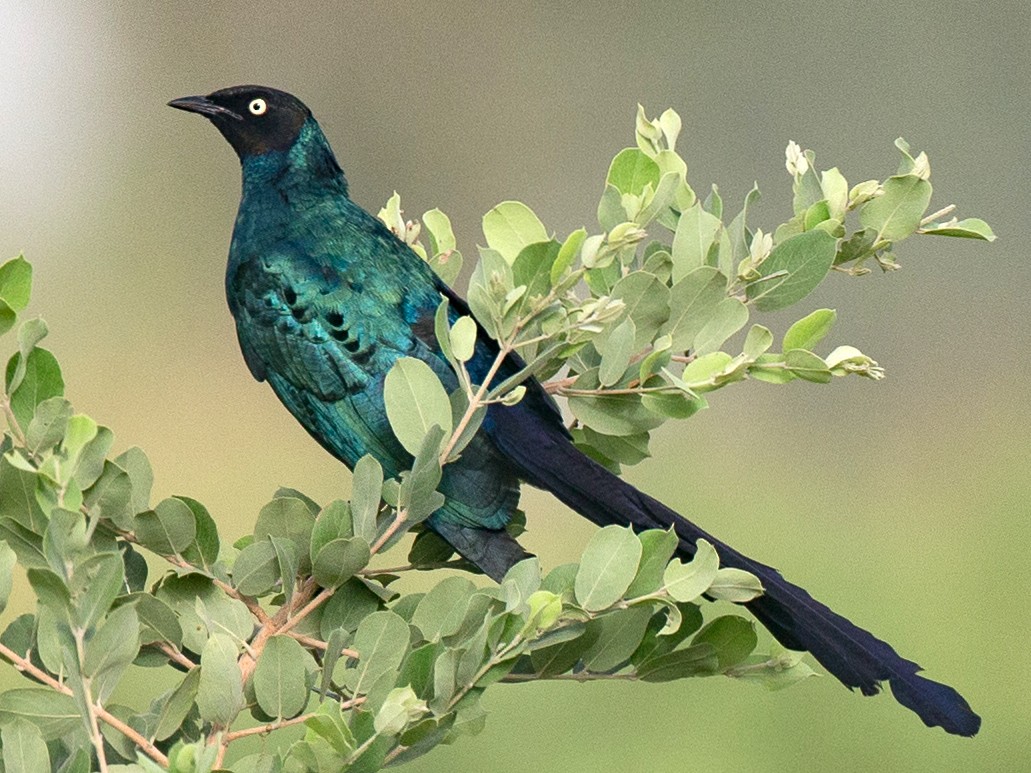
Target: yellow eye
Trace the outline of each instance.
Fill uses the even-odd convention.
[[[267,104],[265,100],[260,98],[256,98],[249,103],[248,108],[250,113],[257,116],[263,115],[267,110]]]

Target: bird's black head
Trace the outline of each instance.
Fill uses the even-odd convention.
[[[275,151],[287,150],[293,145],[307,120],[311,117],[311,111],[297,98],[283,91],[261,86],[245,85],[218,90],[206,96],[194,96],[175,99],[168,103],[171,107],[201,114],[210,119],[242,159]]]

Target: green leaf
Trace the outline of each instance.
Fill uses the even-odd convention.
[[[709,644],[714,648],[718,660],[719,670],[723,671],[743,661],[755,648],[757,641],[754,623],[742,617],[734,615],[727,615],[716,618],[704,626],[693,638],[692,645]]]
[[[269,539],[275,551],[280,575],[282,580],[281,588],[285,599],[289,601],[293,595],[295,582],[300,569],[301,557],[300,550],[292,539],[282,537],[270,536]]]
[[[321,510],[316,519],[312,532],[310,548],[310,555],[313,559],[328,542],[338,538],[349,538],[355,535],[351,508],[348,502],[341,500],[334,500]]]
[[[600,226],[607,231],[612,229],[627,219],[628,214],[623,205],[623,198],[618,188],[611,184],[606,184],[597,209],[597,218]],[[585,259],[584,264],[588,266],[591,262]]]
[[[746,195],[742,209],[726,229],[730,239],[731,247],[731,252],[727,259],[728,264],[734,267],[749,254],[750,233],[747,227],[747,217],[749,208],[760,199],[760,193],[757,184],[753,183],[753,187]],[[721,250],[721,263],[724,257]]]
[[[694,601],[709,588],[716,576],[719,565],[719,559],[715,550],[707,540],[699,539],[697,543],[696,552],[692,560],[685,564],[678,561],[669,564],[664,573],[663,582],[666,591],[675,601],[686,602]]]
[[[155,509],[139,514],[135,519],[135,534],[140,544],[162,555],[171,555],[180,553],[193,543],[197,535],[196,520],[192,510],[181,500],[174,498],[167,498],[158,504]]]
[[[0,336],[6,333],[17,323],[17,313],[0,297]]]
[[[299,548],[300,554],[299,572],[310,572],[311,565],[309,554],[313,528],[316,516],[306,502],[293,496],[275,498],[263,507],[259,514],[255,527],[254,536],[258,541],[268,536],[280,537],[291,540]]]
[[[753,325],[750,329],[747,335],[742,348],[743,354],[747,357],[751,359],[757,358],[764,353],[772,346],[773,338],[772,332],[767,328],[761,325]]]
[[[597,630],[597,638],[583,654],[582,660],[586,669],[590,671],[603,672],[609,671],[626,662],[641,643],[652,614],[652,609],[647,604],[607,614],[589,623],[587,628]]]
[[[194,705],[199,689],[201,677],[201,669],[195,667],[189,671],[180,683],[161,704],[161,710],[157,717],[152,735],[155,741],[165,741],[179,730]]]
[[[611,293],[613,299],[623,301],[626,306],[626,315],[632,319],[635,325],[634,349],[638,350],[652,342],[669,317],[670,305],[670,290],[654,276],[643,271],[635,271],[624,276],[617,281]]]
[[[41,773],[50,769],[50,759],[46,744],[40,730],[32,723],[26,719],[18,717],[0,728],[0,739],[3,749],[3,761],[5,773]]]
[[[134,605],[126,604],[112,611],[93,637],[86,642],[83,669],[84,674],[93,680],[93,698],[104,703],[117,685],[122,675],[139,653],[140,645],[140,624]]]
[[[812,350],[829,332],[836,320],[836,311],[828,309],[818,309],[792,325],[788,330],[783,339],[782,349],[786,352],[793,349],[803,349]]]
[[[17,560],[17,556],[10,546],[5,542],[0,542],[0,614],[5,610],[10,596],[13,580],[13,570]]]
[[[377,733],[388,735],[395,735],[399,733],[410,723],[429,711],[424,700],[419,699],[410,686],[392,688],[383,704],[377,712],[374,719],[374,726]]]
[[[716,240],[722,224],[719,218],[704,210],[701,202],[697,202],[681,214],[672,243],[673,282],[677,283],[690,272],[706,264],[709,251]]]
[[[602,386],[612,386],[621,380],[630,363],[631,358],[635,351],[636,326],[631,318],[626,318],[613,329],[606,338],[600,350],[602,360],[599,370],[599,381]]]
[[[21,255],[0,265],[0,299],[6,302],[7,306],[15,312],[21,312],[26,308],[30,299],[32,282],[32,267]]]
[[[818,229],[793,236],[777,244],[759,268],[760,275],[767,278],[778,272],[786,272],[782,276],[752,283],[747,288],[747,296],[761,311],[771,311],[789,306],[805,297],[825,278],[835,258],[837,240],[825,231]]]
[[[697,334],[694,341],[695,354],[702,355],[717,351],[725,341],[741,329],[747,323],[749,315],[747,306],[738,299],[729,297],[723,299],[717,304],[708,321]]]
[[[334,701],[326,701],[320,705],[315,714],[304,721],[305,726],[320,737],[330,743],[337,755],[341,757],[347,757],[356,747],[354,735],[344,719],[339,704]]]
[[[416,566],[439,563],[449,560],[455,553],[454,548],[434,532],[427,530],[417,534],[408,555],[408,562]]]
[[[334,588],[342,584],[367,565],[370,559],[370,544],[360,537],[332,539],[318,553],[313,563],[313,575],[317,583],[324,588]]]
[[[141,627],[140,635],[143,644],[164,641],[178,648],[182,643],[183,632],[177,616],[169,605],[151,593],[139,592],[128,595],[126,602],[134,604]]]
[[[507,201],[499,204],[488,212],[483,219],[483,230],[488,246],[502,255],[510,266],[524,247],[537,242],[548,241],[549,237],[544,226],[530,208],[518,201]]]
[[[28,569],[42,569],[50,566],[42,549],[42,538],[37,534],[13,520],[9,519],[0,519],[0,538],[8,544],[17,554],[19,562]]]
[[[403,507],[407,509],[406,522],[409,526],[418,523],[427,518],[444,504],[444,497],[436,489],[441,479],[441,467],[438,454],[445,433],[435,424],[426,435],[412,465],[411,471],[403,476],[400,494]]]
[[[8,371],[7,384],[7,392],[12,395],[21,384],[25,376],[31,353],[40,341],[47,336],[48,330],[46,323],[40,318],[23,322],[18,332],[18,345],[19,351],[16,356],[17,361],[12,372]]]
[[[210,635],[202,650],[200,667],[201,673],[196,702],[201,718],[210,722],[224,724],[231,722],[245,705],[242,682],[242,675],[237,660],[237,647],[231,638],[224,634],[218,633]]]
[[[708,643],[676,650],[649,659],[640,664],[636,669],[638,678],[647,682],[662,682],[691,677],[712,675],[718,672],[719,662],[714,648]]]
[[[228,631],[235,639],[246,640],[252,636],[254,621],[245,604],[238,600],[227,597],[221,590],[215,587],[210,578],[193,573],[183,576],[170,575],[165,577],[155,592],[159,599],[172,608],[179,619],[183,634],[183,646],[194,652],[201,652],[209,635],[209,622],[215,631],[223,632]],[[199,614],[198,608],[204,610],[205,618]]]
[[[736,603],[744,603],[752,600],[763,593],[763,586],[756,576],[744,570],[733,568],[720,568],[707,592],[711,597]]]
[[[625,194],[640,195],[646,186],[650,185],[653,191],[658,186],[660,179],[660,169],[654,160],[637,148],[626,148],[618,153],[611,163],[605,182],[612,185],[621,193]]]
[[[183,557],[191,564],[206,571],[210,572],[218,560],[220,547],[217,525],[206,508],[199,502],[191,498],[177,495],[175,499],[185,504],[193,514],[195,521],[196,538],[194,542],[183,551]]]
[[[740,668],[730,669],[729,675],[741,679],[758,682],[771,691],[786,688],[817,673],[802,660],[804,653],[787,650],[775,644],[771,649],[770,656],[754,655],[746,659]]]
[[[14,355],[8,363],[6,375],[7,390],[10,395],[11,409],[18,423],[23,429],[27,429],[37,406],[45,400],[64,395],[64,383],[59,365],[54,355],[47,350],[36,347],[24,358],[20,353]],[[16,378],[19,372],[23,374],[20,379]],[[24,361],[24,368],[19,364]]]
[[[398,668],[408,648],[409,640],[409,628],[407,623],[395,613],[387,611],[373,612],[363,619],[355,634],[354,645],[360,655],[357,666],[347,672],[345,683],[348,689],[356,693],[366,693],[379,677]]]
[[[622,598],[636,575],[642,552],[642,544],[630,529],[610,524],[594,533],[582,556],[574,587],[577,601],[587,611],[597,611],[607,608]]]
[[[727,278],[714,267],[702,266],[685,274],[671,289],[669,298],[670,310],[668,319],[664,324],[660,332],[671,335],[672,341],[671,348],[675,351],[682,351],[692,347],[696,337],[714,315],[717,306],[725,297],[727,286]]]
[[[320,623],[320,629],[323,640],[328,639],[332,632],[339,628],[349,632],[355,631],[364,619],[380,608],[381,601],[368,587],[363,581],[353,577],[337,589],[326,604]]]
[[[990,226],[983,220],[976,218],[970,218],[962,220],[926,226],[920,232],[924,234],[983,240],[990,242],[994,241],[996,237]]]
[[[105,460],[102,474],[84,494],[84,505],[92,518],[98,516],[108,519],[118,527],[130,531],[134,526],[132,506],[132,482],[127,472],[113,462]]]
[[[25,447],[34,454],[39,455],[61,442],[73,411],[70,403],[62,397],[54,397],[43,401],[37,407],[25,435]]]
[[[572,395],[568,400],[569,409],[577,419],[600,433],[613,436],[623,436],[638,435],[660,426],[664,419],[644,407],[638,395]]]
[[[360,458],[354,468],[352,479],[351,509],[354,533],[371,543],[376,539],[376,520],[380,508],[383,479],[383,471],[378,461],[371,456],[367,455]]]
[[[550,292],[552,283],[550,277],[552,267],[557,258],[561,248],[558,242],[550,240],[529,245],[520,251],[512,266],[513,282],[516,287],[525,285],[526,289],[518,305],[522,314],[528,311],[536,305],[530,301],[544,297]]]
[[[281,578],[276,552],[270,541],[266,539],[251,544],[241,551],[233,564],[232,575],[234,586],[243,594],[249,596],[260,596],[271,590]]]
[[[114,441],[114,436],[109,428],[97,425],[89,419],[95,428],[95,434],[83,447],[77,455],[74,468],[74,480],[83,491],[93,485],[103,472],[106,457]],[[69,434],[77,417],[73,416],[69,422]]]
[[[310,656],[296,639],[283,635],[277,635],[268,639],[256,665],[253,677],[255,696],[260,707],[269,716],[281,719],[291,718],[303,711],[308,699],[308,690],[306,682],[306,667],[310,661]]]
[[[20,717],[29,721],[38,728],[46,741],[53,741],[70,735],[80,728],[82,722],[77,704],[72,696],[57,692],[49,688],[16,688],[0,692],[0,725],[7,725]]]
[[[475,348],[478,328],[474,319],[470,316],[460,316],[450,329],[450,338],[454,357],[461,362],[466,362],[472,358]]]
[[[829,383],[833,377],[829,367],[824,360],[813,353],[804,349],[795,349],[785,352],[784,360],[789,371],[800,378],[817,383]]]
[[[427,642],[435,642],[457,632],[462,624],[472,596],[476,589],[472,582],[462,576],[452,576],[441,581],[427,592],[418,605],[412,618],[412,624],[418,628]]]
[[[650,529],[637,535],[642,545],[642,553],[637,572],[626,593],[627,599],[652,593],[662,586],[664,573],[679,543],[679,539],[673,530]]]
[[[645,432],[620,437],[602,434],[588,427],[574,431],[574,436],[582,439],[609,459],[622,464],[634,465],[649,457],[650,453],[648,448],[650,436]]]
[[[849,189],[846,179],[837,167],[821,172],[821,188],[828,207],[830,217],[840,221],[844,219],[847,206]]]
[[[878,240],[898,241],[914,233],[918,227],[929,202],[932,191],[931,184],[917,175],[905,174],[891,177],[884,184],[883,194],[867,202],[860,210],[860,222],[864,227],[875,229],[878,233]]]
[[[448,250],[454,250],[457,244],[449,217],[439,209],[435,208],[423,214],[422,221],[427,230],[427,234],[429,238],[431,253],[437,255]]]
[[[150,496],[153,483],[153,472],[148,459],[143,451],[137,447],[131,447],[114,459],[115,463],[128,474],[132,484],[132,495],[130,505],[134,515],[149,509]]]
[[[125,589],[125,573],[124,564],[120,555],[116,553],[101,553],[87,559],[76,566],[69,585],[72,597],[75,601],[77,622],[84,628],[88,628],[96,624],[109,610],[117,597]]]
[[[447,393],[434,372],[423,361],[410,357],[401,357],[393,366],[386,376],[384,387],[384,398],[388,420],[395,435],[405,449],[413,455],[417,454],[424,438],[431,427],[435,425],[443,429],[445,436],[449,436],[453,427],[450,403]]]
[[[491,337],[498,338],[504,333],[502,324],[504,300],[514,288],[512,267],[503,255],[495,250],[481,248],[479,260],[470,279],[467,300],[474,317]]]
[[[47,519],[36,498],[36,491],[38,478],[36,474],[14,467],[11,463],[16,452],[0,458],[0,519],[8,519],[40,536],[46,527]]]
[[[552,285],[558,284],[566,272],[572,265],[575,258],[580,252],[587,237],[587,232],[583,227],[570,234],[562,244],[551,268],[550,281]]]

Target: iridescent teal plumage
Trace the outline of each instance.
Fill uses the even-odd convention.
[[[207,115],[239,154],[243,170],[243,194],[230,251],[225,287],[243,352],[254,378],[268,381],[282,402],[320,444],[351,468],[365,453],[374,455],[390,476],[407,469],[412,461],[390,430],[383,399],[384,377],[399,357],[412,356],[427,363],[450,391],[458,385],[433,335],[433,317],[443,297],[450,299],[453,312],[468,313],[462,301],[434,275],[430,267],[377,220],[350,200],[344,177],[323,134],[307,108],[290,94],[261,87],[245,86],[173,101],[172,106]],[[677,555],[687,560],[703,537],[716,547],[722,565],[746,570],[761,578],[766,593],[745,605],[786,647],[809,650],[838,680],[869,695],[878,692],[881,681],[890,681],[896,700],[916,712],[925,723],[963,736],[976,734],[981,721],[955,689],[917,675],[921,667],[784,579],[775,569],[748,558],[589,459],[573,446],[555,405],[536,381],[529,379],[525,398],[513,407],[491,406],[481,427],[458,461],[445,466],[440,488],[447,501],[427,522],[461,553],[497,580],[526,554],[502,528],[516,507],[520,480],[547,490],[594,523],[631,525],[634,529],[673,529],[679,538]],[[469,371],[474,381],[483,380],[498,348],[481,330]],[[504,365],[498,378],[507,377],[520,366],[515,360]]]
[[[427,362],[449,390],[457,387],[457,380],[432,337],[432,321],[445,289],[430,269],[376,219],[348,199],[346,182],[316,121],[307,119],[296,142],[288,151],[275,151],[243,160],[243,196],[230,250],[225,286],[242,350],[255,377],[269,382],[280,399],[322,445],[351,468],[361,456],[372,453],[391,477],[408,468],[412,460],[391,433],[383,401],[383,379],[398,357],[411,356]],[[445,468],[441,488],[448,502],[431,520],[494,530],[503,529],[518,502],[518,483],[484,434],[459,460]],[[474,372],[487,365],[473,361]]]

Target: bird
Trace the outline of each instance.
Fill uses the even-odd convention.
[[[206,116],[233,148],[242,167],[242,195],[229,250],[224,286],[243,356],[254,379],[268,382],[277,397],[316,441],[349,468],[370,453],[391,477],[409,469],[413,459],[392,433],[384,402],[385,376],[400,358],[413,357],[427,364],[450,392],[459,386],[435,336],[434,317],[444,298],[449,302],[451,321],[470,312],[466,302],[434,273],[432,268],[378,219],[351,200],[347,179],[311,110],[294,95],[270,87],[242,85],[169,101],[168,106]],[[514,405],[491,404],[481,426],[459,458],[444,467],[438,489],[445,501],[426,524],[465,558],[496,581],[528,554],[504,528],[517,508],[521,483],[547,491],[594,524],[631,526],[634,530],[673,529],[678,538],[676,556],[689,561],[701,539],[714,545],[722,566],[746,570],[760,579],[765,592],[744,605],[786,649],[807,651],[845,686],[873,696],[886,681],[897,701],[917,714],[926,725],[965,737],[977,734],[982,720],[954,688],[919,675],[920,665],[899,655],[892,646],[827,607],[768,565],[747,557],[582,453],[573,443],[556,403],[535,378],[527,379],[525,396]],[[495,341],[479,328],[474,355],[467,365],[473,383],[482,383],[499,349]],[[522,364],[510,355],[497,374],[497,383],[517,372]]]

